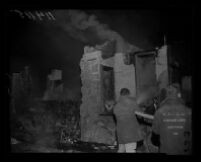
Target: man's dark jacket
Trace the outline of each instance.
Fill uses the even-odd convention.
[[[189,154],[191,151],[191,121],[191,109],[187,108],[184,104],[180,98],[174,97],[168,97],[170,98],[166,98],[161,104],[160,107],[156,112],[154,117],[154,121],[152,127],[152,129],[154,133],[159,135],[160,137],[160,151],[161,153],[172,154]]]
[[[127,96],[121,96],[119,99],[118,103],[115,105],[114,109],[114,113],[116,117],[117,123],[117,132],[118,140],[119,144],[123,144],[135,142],[142,140],[142,133],[139,124],[135,115],[135,111],[139,109],[135,99],[131,97]]]

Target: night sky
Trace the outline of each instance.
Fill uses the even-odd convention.
[[[64,86],[74,95],[80,94],[80,87],[81,83],[80,78],[80,72],[79,63],[84,51],[84,45],[94,45],[104,43],[104,39],[99,39],[94,31],[90,29],[82,30],[81,34],[78,30],[73,30],[71,27],[66,30],[64,22],[68,24],[69,19],[56,11],[50,12],[56,17],[55,21],[46,20],[42,21],[34,21],[27,18],[21,18],[18,13],[8,11],[6,20],[7,50],[10,60],[10,73],[22,71],[24,66],[29,65],[35,82],[38,86],[38,91],[41,95],[45,89],[47,76],[52,68],[63,70],[63,76]],[[97,20],[101,24],[107,24],[108,28],[122,36],[126,41],[140,48],[147,50],[152,49],[163,44],[164,35],[166,35],[168,44],[176,42],[185,42],[188,48],[191,49],[192,35],[192,10],[184,8],[165,8],[167,9],[144,10],[80,10],[87,15],[95,15]],[[191,61],[191,53],[190,50],[183,56],[178,56],[184,58],[185,67],[190,68],[189,64]]]

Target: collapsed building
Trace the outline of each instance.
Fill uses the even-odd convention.
[[[81,140],[89,142],[96,142],[100,143],[113,144],[116,142],[115,127],[115,122],[113,116],[107,115],[104,104],[109,100],[118,100],[121,88],[127,88],[130,90],[132,97],[141,96],[142,101],[143,99],[153,97],[159,91],[165,87],[169,84],[168,77],[167,50],[168,48],[167,44],[163,46],[159,49],[155,49],[150,51],[145,51],[137,49],[129,53],[114,52],[114,53],[106,56],[110,56],[105,58],[105,50],[106,46],[98,47],[88,47],[88,46],[84,48],[84,54],[80,62],[81,71],[82,89],[81,87],[82,95],[82,103],[80,108],[81,126]]]
[[[50,100],[55,100],[59,101],[63,99],[63,93],[64,87],[63,89],[62,74],[62,70],[54,69],[53,69],[49,75],[47,77],[47,85],[43,98],[43,100],[47,101]]]
[[[29,99],[32,97],[33,93],[33,81],[30,72],[29,66],[25,66],[23,70],[19,72],[12,73],[11,78],[10,76],[11,81],[10,86],[10,92],[9,92],[11,97],[10,104],[11,108],[11,112],[16,113],[20,110],[20,111],[24,111],[23,110],[28,104]],[[18,106],[18,110],[17,108]]]

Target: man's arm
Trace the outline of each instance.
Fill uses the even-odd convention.
[[[133,108],[134,106],[134,111],[137,116],[142,117],[146,119],[153,120],[154,119],[153,115],[148,114],[144,113],[144,112],[140,107],[137,101],[135,101],[134,104]]]
[[[154,118],[154,116],[147,114],[143,113],[145,112],[139,111],[135,111],[135,114],[141,117],[145,117],[144,118],[153,120]]]

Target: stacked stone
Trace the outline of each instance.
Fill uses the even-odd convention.
[[[101,72],[101,64],[100,66],[101,58],[101,51],[92,51],[94,52],[85,53],[82,58],[80,63],[81,71],[82,89],[81,87],[82,97],[82,103],[80,107],[81,125],[81,139],[82,141],[91,142],[110,144],[114,143],[115,139],[114,132],[115,132],[114,127],[115,129],[114,121],[100,116],[99,115],[101,112],[103,105],[102,89]]]
[[[87,57],[85,54],[82,59],[80,64],[81,68],[81,74],[82,86],[81,90],[82,94],[82,104],[80,108],[81,122],[81,139],[85,141],[88,141],[90,137],[83,136],[86,134],[86,131],[93,127],[93,123],[94,121],[97,117],[99,113],[99,108],[101,104],[100,93],[101,95],[100,88],[100,79],[98,75],[99,74],[92,74],[89,62],[87,61]]]
[[[116,53],[114,57],[114,63],[115,81],[115,97],[117,101],[120,95],[120,90],[123,88],[128,88],[130,90],[132,98],[136,96],[136,85],[135,80],[136,82],[135,75],[135,68],[132,64],[130,65],[126,65],[124,62],[124,54],[122,53]]]

